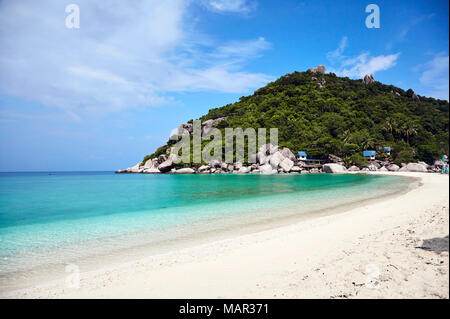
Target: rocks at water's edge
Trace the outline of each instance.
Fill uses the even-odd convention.
[[[260,147],[257,153],[249,156],[251,160],[247,166],[240,162],[229,164],[214,160],[209,163],[192,167],[186,167],[180,168],[175,165],[177,161],[177,156],[173,154],[167,155],[161,155],[156,158],[150,159],[143,163],[139,163],[125,170],[119,170],[115,173],[131,173],[154,174],[164,173],[175,174],[222,174],[226,173],[245,174],[275,174],[322,173],[348,173],[377,171],[382,172],[436,172],[440,170],[445,163],[441,160],[435,161],[434,165],[429,165],[423,162],[413,163],[402,163],[401,167],[387,161],[374,160],[367,163],[366,167],[351,166],[347,169],[344,165],[343,161],[340,157],[330,154],[328,157],[328,163],[321,165],[312,166],[305,162],[297,159],[293,153],[289,148],[280,148],[269,143]]]
[[[399,166],[395,164],[390,164],[392,165],[387,166],[387,170],[390,171],[391,171],[395,172],[399,170],[400,168]]]
[[[323,171],[326,173],[345,173],[347,170],[344,166],[339,164],[333,163],[323,164]]]
[[[410,163],[406,165],[407,171],[412,172],[426,172],[428,171],[426,166],[420,163]]]
[[[177,170],[173,173],[178,174],[194,174],[195,172],[195,170],[191,168],[182,168]]]

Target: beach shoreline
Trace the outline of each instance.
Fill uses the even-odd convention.
[[[448,176],[424,173],[389,173],[385,174],[420,178],[421,186],[399,194],[346,209],[342,212],[297,222],[230,238],[179,249],[166,253],[148,257],[116,266],[80,274],[80,288],[68,288],[64,281],[57,281],[29,288],[4,293],[1,297],[5,298],[340,298],[356,297],[413,298],[429,297],[448,298]],[[423,241],[432,239],[443,247],[437,252],[425,247]]]

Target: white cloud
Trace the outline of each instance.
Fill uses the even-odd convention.
[[[340,76],[355,77],[363,77],[367,74],[375,73],[379,71],[383,71],[395,66],[400,53],[387,55],[371,56],[370,52],[364,52],[354,57],[349,57],[342,54],[347,46],[348,41],[347,37],[343,37],[337,49],[327,53],[327,57],[331,64],[337,64],[337,66],[329,67],[329,71],[335,73]]]
[[[203,2],[207,7],[209,9],[216,12],[223,13],[227,12],[238,13],[248,13],[256,8],[256,2],[247,0],[207,0]]]
[[[342,55],[346,47],[347,47],[348,39],[345,35],[341,40],[339,45],[337,49],[333,51],[327,53],[327,58],[330,62],[334,63],[344,58],[344,56]]]
[[[259,57],[262,51],[270,48],[270,43],[263,38],[241,41],[232,41],[221,46],[207,39],[184,19],[189,11],[185,0],[135,0],[132,4],[117,0],[92,1],[77,0],[80,11],[80,29],[66,29],[65,24],[65,3],[48,0],[36,1],[16,0],[0,2],[0,24],[2,28],[0,35],[0,93],[40,102],[48,106],[62,108],[75,119],[89,112],[103,113],[119,111],[129,108],[161,105],[170,100],[170,92],[208,90],[226,92],[247,93],[250,89],[258,87],[272,79],[269,75],[247,72],[242,68],[248,60]],[[246,6],[247,2],[232,1],[223,5],[222,10],[232,11]]]
[[[419,79],[420,82],[423,86],[422,91],[426,91],[425,95],[427,95],[442,99],[449,100],[449,55],[445,53],[439,53],[431,60],[418,68],[422,70],[422,74]]]

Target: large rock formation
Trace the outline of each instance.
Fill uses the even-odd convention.
[[[275,170],[273,170],[271,165],[270,164],[266,164],[261,166],[260,167],[259,169],[261,174],[272,174],[278,172]]]
[[[210,132],[211,128],[216,126],[222,121],[226,120],[229,117],[219,117],[221,118],[207,120],[202,123],[202,130],[201,134],[203,138],[205,136]]]
[[[317,73],[325,74],[325,67],[324,65],[320,65],[314,68],[310,68],[308,71],[310,72]]]
[[[415,101],[420,102],[420,100],[419,96],[415,93],[412,94],[412,99]]]
[[[323,171],[326,173],[344,173],[347,171],[345,167],[342,165],[333,163],[323,164]]]
[[[257,150],[260,152],[266,155],[270,155],[273,154],[278,151],[278,146],[275,146],[270,143],[263,145]]]
[[[392,171],[394,172],[399,171],[400,167],[399,166],[395,164],[390,164],[392,165],[388,165],[387,168],[388,171]]]
[[[177,129],[177,134],[181,136],[182,135],[192,134],[193,130],[193,124],[189,123],[184,123],[180,125],[179,125]]]
[[[177,170],[173,173],[180,174],[192,174],[196,172],[191,168],[182,168]]]
[[[359,172],[360,170],[360,168],[356,166],[355,167],[354,165],[350,167],[349,166],[348,171],[353,172]]]
[[[280,163],[279,165],[283,170],[285,172],[290,172],[290,171],[294,165],[294,162],[288,158],[284,158]]]
[[[427,172],[427,167],[422,164],[418,163],[408,163],[406,167],[408,172]]]
[[[283,148],[281,152],[282,155],[286,158],[290,159],[291,161],[295,161],[296,159],[295,155],[292,152],[289,148]]]
[[[153,167],[151,168],[145,168],[143,171],[143,173],[150,174],[158,174],[162,172],[157,168]]]
[[[169,159],[161,163],[158,167],[159,170],[163,173],[170,171],[173,166],[173,164],[172,160]]]
[[[364,83],[367,84],[372,83],[374,82],[374,78],[373,74],[369,75],[365,75],[364,78]]]

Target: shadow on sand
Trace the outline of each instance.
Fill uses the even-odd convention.
[[[447,251],[448,253],[449,249],[449,235],[446,236],[442,238],[437,238],[425,239],[423,242],[422,246],[418,248],[430,251],[435,251],[433,252],[439,253]]]

